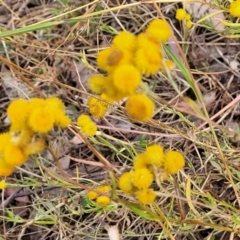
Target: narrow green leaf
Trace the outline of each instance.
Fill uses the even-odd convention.
[[[168,46],[164,45],[164,49],[180,70],[187,81],[189,85],[193,91],[196,96],[197,96],[195,87],[194,86],[192,82],[192,79],[190,74],[187,68],[181,60],[176,56],[175,55]]]
[[[126,203],[124,204],[128,206],[126,207],[129,207],[135,214],[148,220],[160,220],[158,219],[154,216],[153,216],[147,212],[138,208],[136,205],[128,203]]]
[[[76,23],[78,21],[75,19],[70,19],[66,21],[60,21],[48,22],[33,24],[22,28],[6,31],[0,32],[0,38],[7,37],[11,36],[25,33],[34,31],[43,29],[48,28],[62,24],[66,22],[68,23],[72,23],[72,22]]]

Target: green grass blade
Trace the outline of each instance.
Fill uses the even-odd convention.
[[[0,32],[0,38],[7,37],[15,35],[21,34],[38,30],[42,30],[43,29],[48,28],[59,25],[59,24],[68,23],[75,23],[78,21],[75,19],[69,19],[69,20],[49,22],[39,23],[30,25],[22,28],[6,31]]]
[[[176,56],[175,55],[168,46],[164,45],[164,49],[180,70],[187,81],[191,88],[194,92],[194,93],[197,97],[197,92],[192,81],[192,79],[191,75],[188,70],[187,68],[182,61],[183,60],[181,60]]]

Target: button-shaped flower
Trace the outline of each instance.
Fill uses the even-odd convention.
[[[133,183],[133,172],[125,172],[127,173],[122,174],[119,179],[119,187],[122,191],[126,193],[130,193],[132,192],[134,188]]]
[[[133,120],[139,122],[145,122],[150,120],[154,114],[155,106],[153,102],[150,98],[143,94],[137,94],[130,96],[126,102],[126,112],[129,117]]]
[[[146,147],[145,156],[146,161],[149,165],[156,166],[161,166],[163,163],[164,159],[164,155],[163,148],[159,145],[155,144],[151,146]]]
[[[162,59],[159,47],[157,50],[156,48],[149,45],[150,46],[140,48],[136,51],[134,60],[137,68],[141,73],[142,74],[146,76],[151,76],[149,75],[155,74],[159,71],[162,66]]]
[[[99,206],[103,207],[107,206],[110,202],[111,201],[109,197],[107,196],[101,196],[97,197],[96,201],[98,205],[101,205]]]
[[[172,174],[176,173],[185,166],[185,161],[183,155],[179,152],[170,150],[165,153],[165,160],[163,165],[165,170],[170,174]]]
[[[97,118],[103,118],[106,113],[108,109],[108,104],[104,101],[100,100],[102,99],[98,99],[95,97],[89,97],[88,100],[87,105],[88,103],[89,110],[92,115]]]
[[[149,204],[153,203],[156,197],[156,193],[152,190],[154,189],[145,189],[141,190],[136,193],[136,197],[139,202],[143,204]]]
[[[133,53],[129,51],[125,50],[121,50],[113,46],[112,47],[105,49],[99,52],[97,56],[97,63],[98,67],[105,71],[110,72],[116,68],[118,66],[124,64],[131,64],[133,60]]]
[[[152,21],[151,21],[149,25],[146,30],[146,33],[150,34],[152,38],[153,38],[158,42],[162,43],[166,43],[167,41],[170,37],[172,35],[171,28],[167,21],[160,19],[156,19]]]
[[[186,10],[182,8],[178,8],[180,9],[177,9],[175,18],[180,21],[185,19],[187,14]]]
[[[129,95],[133,94],[136,90],[136,88],[140,85],[141,81],[141,76],[140,71],[134,66],[129,64],[127,65],[122,65],[116,68],[116,69],[113,74],[113,82],[115,87],[121,92],[127,95]]]
[[[4,160],[5,160],[7,164],[12,165],[13,167],[22,165],[27,159],[27,157],[24,152],[22,148],[14,145],[15,144],[9,143],[4,150]]]
[[[234,17],[239,17],[240,15],[240,0],[236,0],[236,1],[231,2],[229,8],[229,13]]]
[[[31,112],[28,120],[28,124],[33,131],[35,132],[42,133],[46,133],[50,131],[53,127],[55,120],[54,115],[52,111],[46,107],[42,108],[38,108],[34,110]]]
[[[146,168],[140,168],[142,169],[138,169],[133,172],[133,185],[139,189],[146,189],[152,184],[154,177],[152,173]]]
[[[121,31],[115,36],[112,42],[113,44],[116,48],[130,51],[134,51],[136,47],[136,39],[135,35],[130,32],[126,31]]]
[[[7,177],[12,174],[14,170],[14,166],[11,165],[5,162],[7,161],[3,160],[5,159],[1,157],[0,160],[0,176],[5,177]]]

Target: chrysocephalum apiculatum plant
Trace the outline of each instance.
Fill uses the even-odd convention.
[[[50,133],[54,126],[57,126],[64,129],[71,123],[71,119],[65,113],[65,107],[63,103],[59,98],[53,97],[46,98],[48,99],[33,98],[29,100],[21,99],[13,100],[7,108],[7,114],[11,124],[9,130],[9,131],[0,134],[0,176],[6,177],[12,174],[16,166],[20,166],[26,162],[29,157],[34,154],[41,153],[46,147],[46,135]],[[79,126],[82,133],[91,136],[95,135],[97,128],[96,124],[92,121],[90,117],[86,115],[80,115],[77,121],[77,125]]]
[[[153,117],[155,108],[153,100],[141,91],[142,79],[143,76],[148,77],[160,71],[165,71],[165,66],[172,68],[174,64],[170,61],[164,58],[161,44],[165,43],[170,37],[172,32],[169,25],[165,20],[157,19],[150,22],[146,30],[136,36],[130,32],[124,31],[119,33],[112,41],[112,46],[99,52],[97,59],[97,64],[100,69],[105,71],[105,75],[98,74],[92,76],[89,80],[89,87],[96,95],[89,98],[87,103],[91,114],[96,118],[102,118],[106,113],[111,103],[122,100],[126,100],[125,106],[126,112],[129,118],[137,122],[147,122]],[[61,100],[54,97],[45,99],[35,98],[28,100],[20,99],[12,101],[7,110],[7,112],[11,125],[9,131],[0,135],[0,176],[9,176],[14,170],[15,166],[20,166],[27,160],[30,155],[42,152],[45,148],[45,136],[51,132],[54,126],[65,128],[69,126],[71,120],[65,113],[65,107]],[[145,152],[135,155],[133,166],[133,170],[122,174],[119,178],[118,185],[121,191],[134,197],[140,204],[144,205],[153,203],[157,196],[153,186],[154,181],[158,184],[177,172],[184,167],[185,161],[182,154],[176,151],[168,151],[164,153],[163,148],[159,145],[153,145],[146,148]],[[111,202],[110,193],[111,189],[110,186],[101,186],[93,189],[87,192],[87,200],[92,201],[100,207],[105,208]],[[77,121],[77,125],[82,133],[90,137],[95,135],[97,130],[97,126],[88,115],[83,114],[78,117]],[[6,185],[4,181],[2,181],[0,188],[4,189]]]
[[[148,77],[160,71],[165,72],[165,66],[170,69],[174,67],[174,63],[164,58],[161,44],[166,43],[172,34],[169,24],[165,20],[157,19],[150,22],[145,31],[137,35],[127,31],[123,31],[119,33],[113,38],[111,46],[99,52],[97,56],[97,65],[101,70],[105,71],[105,75],[98,74],[91,76],[88,82],[90,89],[97,95],[89,98],[88,103],[90,113],[96,118],[102,118],[106,113],[110,104],[122,100],[126,99],[125,106],[126,112],[129,118],[137,122],[147,122],[154,116],[155,105],[149,96],[141,92],[142,76]],[[122,191],[135,197],[138,202],[145,205],[153,203],[156,197],[156,193],[151,186],[154,181],[158,184],[167,179],[169,175],[177,173],[183,167],[185,162],[183,156],[180,152],[172,151],[168,151],[164,153],[163,148],[159,145],[148,146],[145,152],[137,155],[134,160],[134,170],[122,174],[119,179],[119,187]],[[98,196],[97,191],[91,191],[87,193],[89,200],[95,200]],[[190,21],[189,17],[185,11],[184,16],[180,16],[181,20],[185,19]],[[85,120],[81,120],[83,116],[78,119],[79,127],[81,125],[80,121],[87,121],[84,115]],[[177,18],[184,13],[179,12]]]
[[[137,35],[132,34],[131,32],[125,31],[120,32],[113,38],[111,46],[99,52],[97,56],[97,65],[101,70],[105,71],[105,75],[98,74],[91,76],[88,82],[91,90],[97,97],[90,97],[88,104],[91,113],[94,117],[99,118],[103,117],[106,113],[110,104],[121,100],[126,99],[126,113],[130,118],[132,120],[138,122],[147,122],[153,117],[155,108],[153,101],[145,94],[141,92],[142,80],[143,76],[148,77],[160,71],[164,72],[166,65],[170,69],[174,67],[173,62],[164,58],[164,54],[162,50],[161,44],[166,43],[172,34],[170,25],[164,20],[160,19],[156,19],[151,21],[145,31]]]
[[[7,109],[7,114],[11,124],[9,131],[1,134],[0,137],[0,176],[9,176],[14,170],[15,166],[21,166],[28,159],[30,155],[42,152],[45,148],[45,135],[52,129],[54,125],[65,129],[71,122],[70,118],[64,113],[64,105],[60,99],[53,97],[44,100],[39,98],[34,98],[29,100],[21,99],[17,99],[11,102]]]
[[[106,207],[110,202],[111,201],[110,196],[111,187],[109,185],[105,185],[105,186],[98,187],[90,191],[88,191],[87,196],[89,199],[95,201],[98,205],[102,207]]]
[[[191,21],[191,15],[188,13],[187,13],[185,9],[181,8],[177,9],[175,17],[176,19],[183,22],[184,26],[185,26],[189,29],[191,28],[193,23]]]
[[[165,180],[172,174],[174,174],[184,167],[185,161],[183,155],[179,152],[170,150],[164,153],[162,146],[155,144],[146,148],[144,152],[136,155],[133,164],[134,169],[131,171],[122,174],[119,179],[119,188],[125,193],[129,194],[133,196],[137,199],[139,203],[144,204],[149,204],[153,203],[156,197],[156,193],[151,186],[154,180],[159,186],[159,183]]]

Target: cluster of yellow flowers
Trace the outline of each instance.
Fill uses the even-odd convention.
[[[152,188],[149,188],[154,180],[159,181],[166,180],[169,176],[171,174],[177,173],[180,169],[184,167],[185,161],[183,155],[179,152],[170,150],[164,153],[162,146],[156,144],[146,148],[145,152],[139,154],[135,157],[134,162],[134,170],[123,174],[121,176],[119,179],[119,187],[123,192],[134,195],[139,202],[143,204],[149,204],[153,202],[156,198],[156,194]]]
[[[234,17],[240,17],[240,0],[236,0],[236,1],[231,2],[229,7],[229,11],[230,15],[232,15]]]
[[[80,128],[81,132],[87,135],[88,136],[94,136],[96,134],[97,128],[96,124],[94,123],[88,115],[83,114],[79,116],[77,120],[77,124]]]
[[[44,150],[45,147],[44,134],[48,133],[53,127],[55,125],[59,126],[63,128],[67,127],[71,122],[70,118],[64,113],[64,105],[60,99],[52,97],[45,100],[38,98],[34,98],[28,101],[23,99],[19,99],[12,101],[7,110],[7,114],[11,124],[9,131],[1,134],[0,137],[0,176],[9,176],[14,171],[14,167],[22,165],[27,160],[30,155],[38,153]]]
[[[187,13],[185,9],[181,8],[178,8],[176,12],[176,16],[175,16],[177,20],[181,21],[185,21],[186,27],[190,29],[192,27],[191,16],[191,15]],[[240,0],[232,0],[234,1],[229,1],[230,3],[228,10],[231,16],[236,17],[240,17]]]
[[[109,195],[111,189],[110,186],[106,185],[106,186],[99,187],[95,189],[88,192],[87,195],[90,200],[95,200],[97,204],[101,206],[102,207],[103,207],[107,206],[110,202],[111,201],[109,196],[107,196],[107,194]],[[105,194],[103,195],[98,195],[100,194]]]
[[[92,115],[98,118],[103,117],[107,111],[109,105],[106,102],[112,103],[116,101],[119,101],[126,97],[128,97],[126,104],[126,111],[130,118],[136,121],[142,122],[147,121],[154,115],[154,102],[147,96],[141,93],[137,93],[137,91],[142,82],[142,76],[149,76],[156,73],[160,70],[164,70],[165,65],[171,67],[175,64],[164,58],[161,46],[161,44],[166,42],[172,34],[170,25],[165,21],[161,19],[156,19],[151,22],[143,33],[141,33],[136,36],[130,32],[124,30],[115,36],[112,42],[112,46],[99,52],[97,58],[97,64],[100,69],[106,72],[106,75],[93,75],[89,80],[89,86],[92,91],[100,97],[97,98],[91,97],[88,102],[89,108]]]
[[[191,17],[191,15],[187,13],[185,9],[181,8],[179,8],[178,10],[177,8],[176,15],[177,16],[175,16],[177,20],[182,21],[184,21],[184,23],[189,30],[192,26]]]

